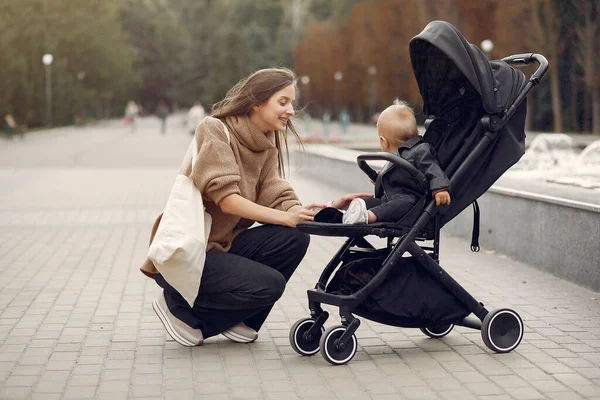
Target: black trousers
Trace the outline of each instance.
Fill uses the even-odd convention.
[[[271,310],[273,305],[283,294],[286,284],[305,255],[310,241],[310,236],[294,228],[275,225],[261,225],[244,231],[235,238],[228,253],[212,250],[207,253],[198,296],[192,308],[175,289],[170,286],[160,274],[154,275],[156,282],[163,288],[167,306],[173,315],[190,326],[201,330],[205,338],[216,335],[241,322],[258,332]]]

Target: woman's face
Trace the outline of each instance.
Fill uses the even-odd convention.
[[[290,85],[275,93],[265,102],[259,105],[253,106],[251,114],[251,118],[256,125],[264,132],[276,130],[279,131],[285,131],[288,121],[295,113],[294,109],[295,95],[295,90],[294,85]]]

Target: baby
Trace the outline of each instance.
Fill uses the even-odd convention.
[[[392,106],[385,109],[380,115],[377,121],[377,129],[380,145],[382,150],[396,155],[406,160],[423,173],[428,181],[429,189],[432,193],[437,205],[450,204],[450,182],[439,165],[435,151],[418,133],[416,121],[413,109],[405,102],[396,99]],[[362,224],[378,222],[398,222],[406,215],[425,193],[414,180],[408,179],[399,166],[393,163],[388,162],[378,174],[375,184],[375,198],[363,197],[352,200],[343,216],[343,224]]]

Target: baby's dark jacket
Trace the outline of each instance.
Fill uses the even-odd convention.
[[[377,217],[377,222],[397,222],[427,193],[442,189],[450,190],[450,184],[449,180],[439,165],[435,149],[419,135],[406,141],[399,147],[397,155],[410,163],[423,173],[427,179],[429,184],[428,188],[423,187],[416,179],[410,179],[405,170],[395,164],[388,162],[380,172],[375,183],[375,198],[367,202],[367,206]]]

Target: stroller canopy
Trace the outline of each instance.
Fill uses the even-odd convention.
[[[486,112],[490,114],[502,113],[512,104],[516,96],[526,83],[525,76],[502,61],[489,61],[486,56],[478,47],[469,43],[453,25],[443,21],[433,21],[427,25],[422,32],[410,41],[410,53],[412,65],[424,102],[424,109],[428,110],[430,104],[436,102],[436,98],[431,96],[436,88],[444,84],[443,80],[449,71],[439,67],[439,58],[441,53],[462,73],[481,97],[482,104]]]
[[[472,147],[467,150],[467,155],[484,135],[479,131],[475,141],[468,141],[481,118],[487,114],[499,117],[511,106],[527,82],[524,74],[502,61],[491,61],[475,46],[469,43],[455,27],[444,21],[433,21],[418,35],[411,40],[409,48],[412,65],[424,104],[424,115],[435,118],[428,127],[424,137],[436,150],[441,167],[448,173],[448,167],[466,142]],[[452,203],[441,219],[442,226],[478,198],[509,168],[524,155],[526,102],[523,101],[512,116],[499,131],[493,142],[479,159],[471,165],[468,177],[457,187],[452,187]]]

